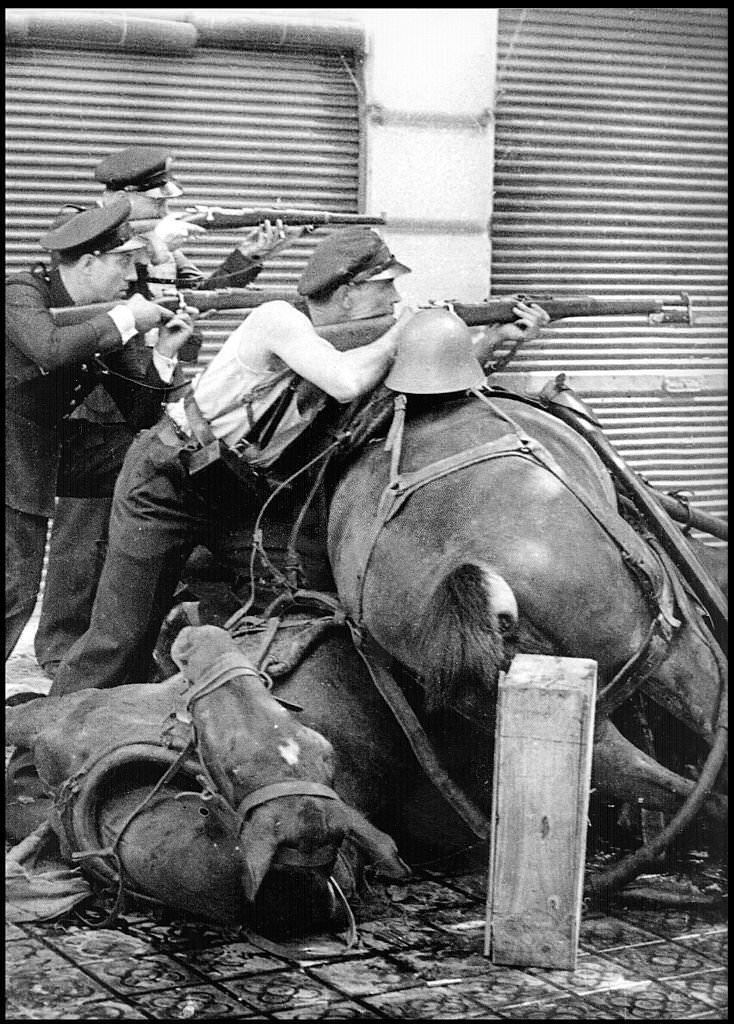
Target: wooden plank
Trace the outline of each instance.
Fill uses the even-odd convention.
[[[594,660],[522,654],[516,656],[498,689],[492,820],[484,952],[497,964],[575,969],[577,955],[582,897],[590,785],[597,664]]]

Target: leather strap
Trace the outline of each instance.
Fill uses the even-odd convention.
[[[189,391],[184,398],[184,408],[188,422],[194,437],[204,447],[216,442],[216,438],[211,429],[210,425],[203,415],[196,401],[192,391]]]
[[[242,820],[254,808],[272,800],[291,795],[311,795],[340,801],[340,797],[332,788],[320,783],[295,779],[271,784],[258,788],[245,797],[237,807],[237,813]]]

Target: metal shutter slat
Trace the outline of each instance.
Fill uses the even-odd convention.
[[[700,318],[694,327],[650,328],[642,318],[578,320],[551,325],[542,339],[517,352],[511,368],[542,382],[565,370],[584,382],[584,393],[622,454],[660,487],[693,487],[699,504],[714,515],[726,514],[726,409],[724,395],[711,389],[727,367],[726,311],[727,295],[727,53],[725,8],[499,8],[499,26],[494,205],[491,224],[493,292],[599,296],[650,295],[667,298],[688,290]]]
[[[36,242],[62,203],[70,198],[94,202],[101,190],[93,180],[93,167],[106,153],[130,144],[168,145],[176,156],[175,172],[186,194],[170,204],[173,210],[200,203],[228,206],[297,206],[353,213],[358,211],[360,140],[358,100],[351,72],[339,54],[197,48],[191,57],[151,57],[139,54],[41,48],[9,49],[6,56],[6,266],[8,271],[25,268],[43,255]],[[293,288],[312,249],[324,233],[316,232],[277,256],[260,275],[257,285]],[[208,232],[186,250],[205,273],[212,270],[231,249],[240,233]],[[201,323],[205,341],[198,367],[206,364],[244,314],[216,313]]]

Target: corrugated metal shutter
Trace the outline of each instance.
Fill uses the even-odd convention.
[[[682,291],[690,294],[696,314],[695,326],[652,327],[639,317],[568,321],[544,332],[544,338],[520,351],[511,368],[531,376],[533,391],[562,370],[597,413],[622,454],[653,483],[666,489],[685,488],[694,492],[694,503],[714,515],[726,515],[726,457],[727,21],[726,8],[500,8],[499,13],[498,78],[494,212],[492,222],[492,293],[671,297]]]
[[[132,144],[167,145],[176,156],[175,171],[186,195],[170,202],[172,211],[197,203],[227,206],[296,206],[352,213],[358,209],[360,143],[357,96],[350,54],[198,49],[189,57],[165,57],[144,54],[10,47],[6,55],[6,270],[22,269],[42,256],[37,240],[65,199],[95,200],[102,189],[93,179],[93,168],[105,154]],[[257,286],[292,287],[321,232],[301,240],[268,263],[258,279]],[[186,250],[203,271],[212,270],[235,244],[236,233],[208,233]],[[242,316],[216,313],[201,323],[206,342],[199,365],[206,363]]]

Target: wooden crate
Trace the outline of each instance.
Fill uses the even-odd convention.
[[[498,695],[485,943],[485,954],[498,964],[574,969],[576,964],[582,897],[590,785],[597,664],[594,660],[522,654],[516,656],[499,686]]]

